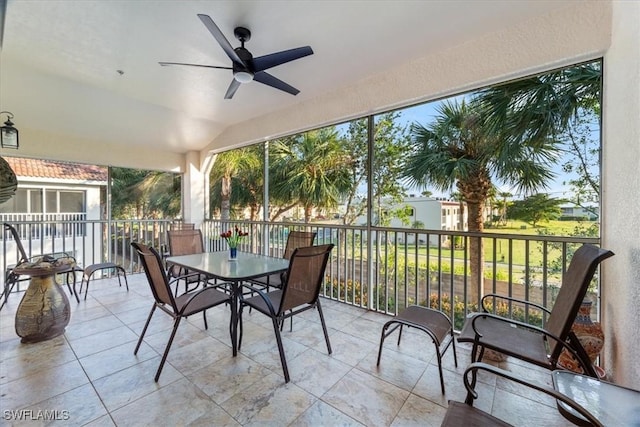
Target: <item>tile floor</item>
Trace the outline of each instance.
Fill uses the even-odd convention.
[[[12,294],[7,305],[0,313],[0,390],[2,415],[0,425],[175,426],[189,425],[220,426],[440,426],[450,399],[463,401],[466,395],[461,375],[469,359],[469,347],[458,346],[459,367],[455,368],[451,348],[444,357],[446,395],[441,394],[435,354],[432,343],[416,331],[405,332],[400,347],[392,335],[386,342],[380,367],[375,367],[381,327],[390,317],[328,300],[322,301],[334,354],[328,356],[316,311],[309,311],[295,318],[293,332],[285,328],[284,343],[292,381],[285,385],[271,323],[262,315],[256,312],[245,316],[245,332],[242,349],[237,357],[232,357],[228,332],[228,308],[223,306],[207,311],[209,329],[205,331],[201,315],[197,315],[181,324],[159,382],[155,383],[153,378],[172,325],[170,317],[157,311],[137,357],[132,353],[151,305],[150,291],[144,274],[129,275],[129,293],[114,278],[92,281],[87,300],[78,304],[72,299],[72,317],[64,335],[41,343],[22,345],[14,330],[14,315],[22,295]],[[502,380],[484,374],[480,379],[477,406],[514,424],[526,426],[561,426],[569,424],[557,413],[554,402]],[[550,385],[548,372],[508,360],[501,366]],[[45,421],[43,411],[57,411],[57,422]],[[15,415],[27,417],[27,421],[15,421]]]

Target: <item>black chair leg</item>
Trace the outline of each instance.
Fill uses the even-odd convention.
[[[174,322],[174,326],[171,335],[167,344],[164,352],[159,366],[155,376],[155,382],[157,382],[159,378],[165,363],[177,330],[180,323],[181,317],[176,317]]]
[[[272,321],[276,337],[280,357],[285,379],[285,383],[288,383],[290,380],[284,349],[282,342],[279,324],[278,318],[272,317]]]
[[[320,317],[321,323],[323,330],[325,339],[327,346],[328,354],[332,354],[332,350],[325,321],[323,313],[319,299],[316,303],[316,306]]]
[[[384,341],[386,337],[386,329],[387,329],[389,325],[387,324],[386,323],[382,329],[379,347],[379,349],[376,366],[379,366],[380,364],[381,355]]]
[[[7,302],[9,294],[11,293],[16,283],[17,282],[13,280],[9,278],[10,279],[6,279],[4,289],[2,294],[0,298],[4,298],[0,306],[0,310],[2,309]]]
[[[138,351],[149,324],[152,317],[156,308],[157,307],[155,303],[154,304],[151,310],[140,336],[138,342],[134,351],[134,355],[136,355]]]

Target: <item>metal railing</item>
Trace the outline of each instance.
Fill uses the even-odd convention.
[[[376,311],[395,314],[410,304],[424,305],[443,311],[454,321],[456,329],[460,328],[467,314],[478,309],[480,298],[487,293],[497,293],[531,301],[550,308],[553,304],[572,253],[581,245],[587,243],[598,245],[600,239],[496,233],[476,233],[455,231],[353,226],[313,223],[308,224],[235,221],[205,221],[203,231],[209,250],[225,250],[226,246],[219,236],[222,231],[238,226],[250,235],[239,249],[282,257],[288,232],[297,229],[317,232],[315,244],[334,243],[335,247],[327,270],[323,295],[328,298]],[[528,306],[510,304],[506,306],[498,305],[493,309],[504,315],[541,325],[546,321],[545,314]],[[590,296],[594,303],[594,313],[597,318],[597,277],[590,290]],[[482,241],[482,252],[471,250]]]
[[[599,244],[599,239],[566,237],[372,227],[314,223],[308,224],[210,220],[201,224],[207,251],[227,250],[227,246],[220,233],[236,226],[249,233],[239,246],[239,250],[262,253],[278,257],[283,255],[289,230],[311,230],[317,233],[315,244],[335,243],[331,261],[327,268],[323,295],[334,300],[380,312],[395,314],[410,304],[426,305],[441,310],[454,320],[456,329],[460,327],[467,313],[477,310],[480,298],[486,293],[498,293],[533,301],[547,307],[552,306],[570,257],[574,250],[584,243]],[[52,252],[66,252],[75,256],[80,266],[109,261],[119,263],[129,272],[139,272],[140,268],[130,243],[140,240],[165,252],[167,243],[167,231],[171,225],[170,220],[137,220],[87,221],[67,220],[13,221],[30,256]],[[513,304],[494,308],[510,316],[541,324],[545,321],[543,314],[531,308]],[[17,260],[15,246],[9,233],[2,232],[2,271]],[[597,314],[597,279],[590,293]],[[482,241],[482,255],[471,249]]]

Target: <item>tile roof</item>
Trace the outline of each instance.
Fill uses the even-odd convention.
[[[4,157],[15,173],[18,178],[23,177],[44,178],[68,180],[107,181],[108,173],[107,167],[49,160],[23,158],[15,157]]]

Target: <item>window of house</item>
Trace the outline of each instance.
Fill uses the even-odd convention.
[[[58,212],[62,212],[77,213],[85,212],[85,203],[84,199],[85,193],[78,191],[73,192],[65,191],[59,191],[59,199]]]
[[[81,213],[85,212],[85,191],[74,191],[50,189],[44,190],[40,188],[23,188],[17,190],[13,198],[0,205],[0,213]]]

